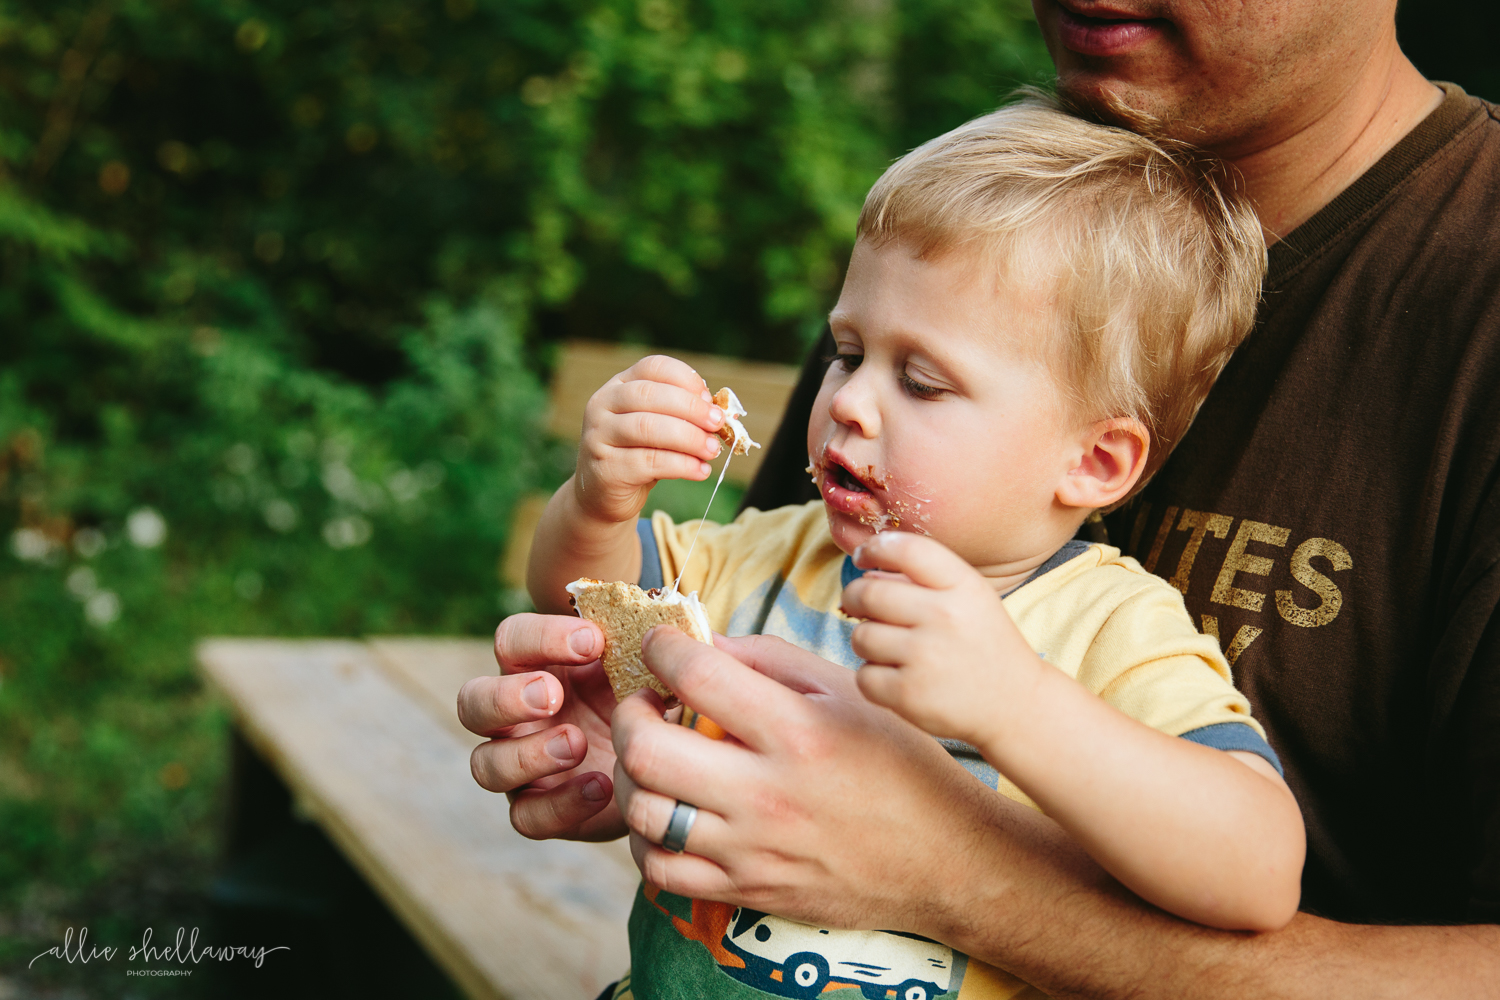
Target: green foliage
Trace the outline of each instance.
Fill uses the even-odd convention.
[[[191,883],[210,863],[227,724],[193,679],[191,645],[202,634],[483,633],[508,607],[494,572],[513,500],[561,481],[571,458],[540,431],[550,346],[565,337],[626,340],[795,362],[836,292],[863,192],[895,154],[995,104],[1015,83],[1036,80],[1046,59],[1020,0],[851,0],[813,5],[782,0],[338,0],[312,5],[275,0],[0,0],[0,540],[0,961],[10,912],[73,913],[109,885],[136,884],[147,869]],[[680,515],[702,507],[703,489],[671,483],[656,498]]]

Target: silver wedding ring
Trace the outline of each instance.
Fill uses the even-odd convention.
[[[661,842],[663,848],[674,853],[682,853],[685,849],[687,839],[698,815],[698,809],[694,806],[679,800],[674,807]]]

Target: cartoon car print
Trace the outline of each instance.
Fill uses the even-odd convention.
[[[888,1000],[888,992],[894,988],[897,1000],[933,1000],[950,989],[954,954],[950,948],[916,935],[892,931],[830,931],[745,908],[736,909],[722,944],[745,961],[745,969],[723,967],[723,971],[758,989],[781,996],[805,998],[817,997],[831,981],[857,984],[866,1000]]]

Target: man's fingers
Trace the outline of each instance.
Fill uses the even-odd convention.
[[[856,695],[850,670],[798,647],[776,636],[758,635],[731,638],[715,634],[715,645],[752,669],[798,694],[821,694],[847,697]]]
[[[675,854],[649,842],[639,834],[632,832],[630,838],[631,853],[646,882],[668,892],[694,899],[727,900],[734,897],[736,888],[720,864],[692,853]]]
[[[457,713],[461,724],[476,735],[493,737],[518,724],[550,718],[561,707],[564,696],[563,685],[558,678],[544,671],[504,676],[482,676],[466,682],[457,695]]]
[[[711,739],[691,729],[663,721],[657,698],[639,694],[626,699],[616,707],[611,724],[611,734],[617,759],[624,772],[637,784],[669,797],[683,799],[724,813],[732,798],[736,772],[741,769],[743,747]]]
[[[870,619],[895,625],[914,626],[927,619],[927,603],[932,599],[947,600],[947,596],[903,580],[883,575],[867,575],[851,582],[845,587],[842,599],[842,608],[845,614],[857,618]]]
[[[751,669],[729,654],[696,641],[674,628],[657,627],[648,632],[642,645],[644,663],[687,705],[710,718],[747,745],[761,749],[774,743],[781,728],[805,716],[804,697]]]
[[[898,666],[910,662],[914,640],[912,630],[906,627],[867,621],[857,626],[851,636],[851,646],[856,655],[868,663],[872,663]]]
[[[951,588],[976,571],[948,548],[932,538],[901,531],[890,531],[877,534],[858,548],[854,554],[855,564],[863,569],[878,569],[906,574],[917,585],[938,589]]]
[[[503,675],[542,667],[588,663],[602,655],[604,644],[602,633],[594,623],[574,617],[525,613],[508,616],[500,623],[495,636],[495,655]]]
[[[494,792],[509,792],[540,779],[572,769],[582,762],[588,750],[587,739],[576,726],[566,725],[523,736],[499,739],[478,745],[471,753],[471,774],[480,786]]]
[[[679,800],[642,788],[636,784],[617,761],[615,777],[615,799],[628,828],[652,843],[660,845],[664,839],[672,816],[679,804]],[[705,808],[699,808],[687,835],[685,851],[702,855],[711,853],[716,843],[722,844],[727,827],[722,817]]]
[[[611,805],[613,790],[611,778],[599,772],[588,772],[560,785],[547,789],[526,788],[512,795],[510,817],[513,827],[524,836],[537,840],[549,839],[575,829]]]

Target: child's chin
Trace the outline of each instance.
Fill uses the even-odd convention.
[[[861,522],[857,516],[833,509],[825,504],[825,510],[828,520],[831,535],[837,547],[847,554],[852,555],[855,550],[875,535],[873,528]]]

